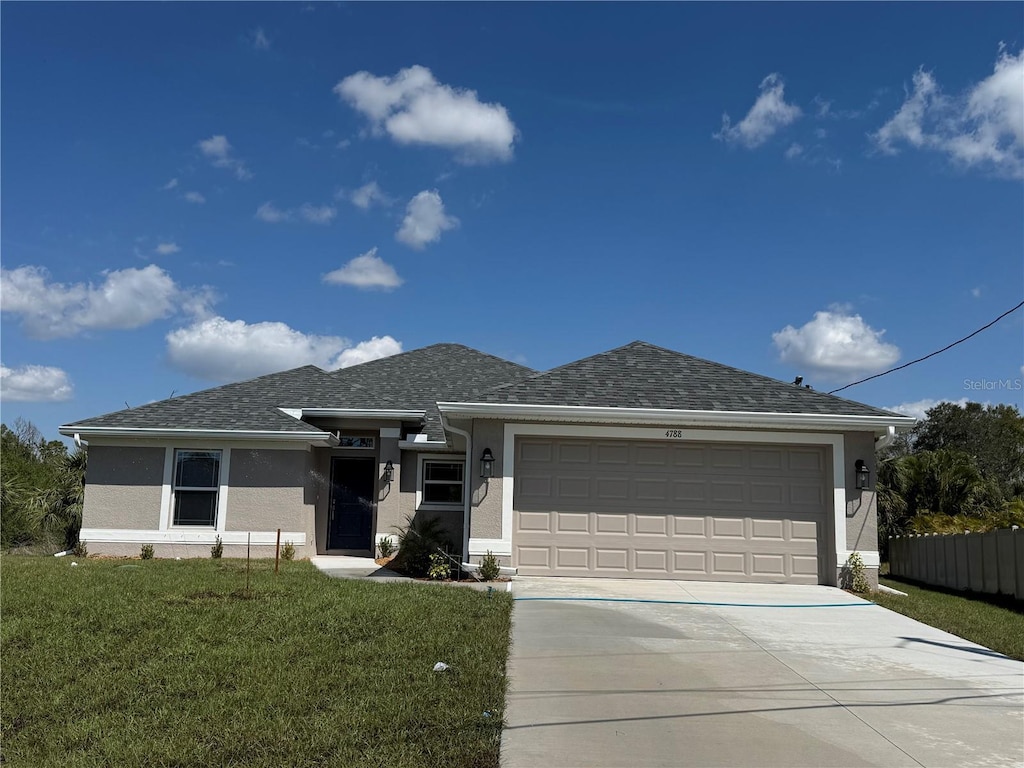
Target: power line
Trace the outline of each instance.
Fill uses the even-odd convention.
[[[917,359],[885,371],[851,383],[827,393],[834,394],[849,388],[881,377],[923,361],[942,353],[966,341],[994,325],[1007,316],[1024,306],[1024,300],[987,324],[968,335],[936,351]]]

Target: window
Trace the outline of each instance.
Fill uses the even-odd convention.
[[[375,438],[362,436],[348,436],[339,434],[339,448],[375,449]]]
[[[445,504],[460,505],[463,501],[463,477],[464,463],[455,461],[424,460],[423,465],[423,477],[422,502],[426,504]]]
[[[175,455],[174,496],[173,524],[177,526],[204,526],[215,527],[218,503],[218,494],[221,454],[220,450],[176,450]]]

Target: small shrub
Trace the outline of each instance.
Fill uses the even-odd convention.
[[[479,569],[479,574],[483,581],[492,581],[498,578],[500,574],[500,567],[496,557],[489,549],[481,561]]]
[[[73,555],[77,557],[84,558],[88,556],[88,551],[86,543],[80,540],[75,543],[75,544],[72,550]]]
[[[445,580],[450,578],[451,574],[451,564],[446,555],[440,552],[436,552],[430,555],[429,561],[430,563],[427,574],[430,579],[435,580]]]
[[[412,577],[426,576],[431,565],[430,557],[440,549],[446,549],[450,544],[438,517],[431,517],[406,515],[406,526],[396,529],[399,547],[396,566]]]
[[[378,543],[378,548],[381,558],[387,558],[392,556],[396,550],[396,546],[390,537],[381,539]]]
[[[865,593],[870,591],[870,586],[865,573],[865,567],[862,559],[859,553],[853,551],[848,558],[843,569],[844,587],[858,593]]]
[[[149,560],[154,558],[154,548],[152,544],[144,544],[141,548],[141,556],[140,554],[142,560]]]
[[[215,544],[211,548],[211,558],[216,559],[222,558],[223,554],[223,543],[221,537],[218,535],[215,540]]]
[[[295,556],[295,548],[291,541],[286,541],[281,548],[280,553],[281,559],[288,561],[292,561]]]

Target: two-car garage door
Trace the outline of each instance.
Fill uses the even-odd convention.
[[[520,574],[765,582],[820,583],[824,557],[826,509],[826,450],[819,446],[557,438],[519,436],[515,443],[513,560]]]

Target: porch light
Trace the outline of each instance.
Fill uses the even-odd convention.
[[[481,472],[480,476],[483,478],[491,478],[493,475],[493,470],[494,456],[489,448],[485,448],[481,458]]]
[[[870,470],[862,459],[858,459],[855,463],[856,489],[861,490],[867,490],[870,486]]]
[[[386,462],[384,469],[383,478],[386,483],[390,485],[393,480],[394,474],[394,466],[392,460],[388,459]]]

